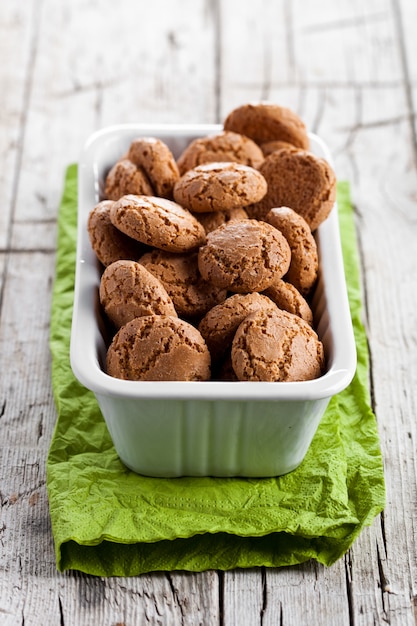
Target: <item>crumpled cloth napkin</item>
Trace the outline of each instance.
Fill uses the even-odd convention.
[[[295,471],[282,477],[255,479],[229,478],[151,478],[138,475],[124,467],[116,453],[94,396],[75,379],[69,363],[69,350],[74,281],[77,209],[77,166],[71,165],[67,170],[58,223],[58,245],[51,317],[50,346],[52,357],[52,381],[58,416],[47,460],[47,486],[57,565],[60,571],[72,569],[99,576],[129,576],[157,570],[204,570],[293,565],[312,559],[329,566],[347,551],[364,527],[370,525],[385,503],[384,476],[376,422],[368,394],[368,357],[366,337],[361,321],[361,301],[355,232],[347,182],[338,184],[338,202],[348,289],[358,353],[357,371],[351,386],[332,399],[304,461]]]

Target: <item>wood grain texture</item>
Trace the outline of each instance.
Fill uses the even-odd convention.
[[[24,3],[4,0],[0,12],[0,172],[0,364],[0,623],[5,626],[178,624],[363,626],[371,624],[417,625],[417,316],[417,256],[414,249],[417,238],[417,60],[415,38],[417,11],[415,0],[320,0],[319,5],[298,0],[261,0],[255,3],[237,0],[154,0],[148,3],[102,0],[28,0]],[[49,316],[55,259],[56,217],[66,164],[76,160],[89,133],[118,122],[219,122],[236,104],[268,98],[290,107],[302,115],[310,129],[322,135],[331,148],[338,177],[351,182],[361,260],[364,313],[371,358],[371,396],[377,417],[386,474],[387,505],[383,514],[363,532],[345,557],[329,569],[310,562],[298,567],[194,574],[180,572],[105,579],[56,571],[45,484],[45,461],[56,417],[50,381]]]

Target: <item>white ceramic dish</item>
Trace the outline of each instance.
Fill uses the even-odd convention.
[[[79,163],[78,237],[76,261],[76,274],[71,342],[71,364],[75,375],[82,384],[94,392],[119,456],[126,466],[143,475],[173,477],[188,475],[201,476],[236,476],[257,477],[282,475],[296,468],[304,458],[330,398],[348,386],[356,368],[356,352],[345,282],[336,204],[328,219],[317,230],[319,254],[319,279],[312,304],[315,316],[315,326],[324,345],[327,363],[326,374],[313,381],[267,383],[255,382],[139,382],[122,380],[110,377],[103,370],[106,348],[98,299],[98,289],[101,269],[91,248],[86,227],[89,212],[101,198],[100,192],[106,172],[125,151],[133,138],[140,136],[156,136],[167,142],[176,157],[193,138],[218,132],[221,127],[214,125],[120,125],[105,129],[95,134],[87,141]],[[311,135],[311,151],[331,161],[327,148],[317,136]]]

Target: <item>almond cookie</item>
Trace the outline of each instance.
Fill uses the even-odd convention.
[[[295,149],[282,149],[273,152],[265,159],[260,168],[260,172],[264,175],[268,185],[268,192],[261,201],[247,208],[249,216],[258,219],[264,219],[270,208],[285,206],[290,207],[304,218],[313,232],[328,216],[334,204],[336,197],[336,177],[328,162],[307,151]]]
[[[198,269],[198,253],[184,254],[174,254],[158,250],[154,250],[145,254],[139,259],[140,263],[162,283],[173,302],[178,315],[189,318],[201,317],[212,307],[225,300],[228,290],[216,286],[204,280]]]
[[[131,143],[128,154],[128,158],[137,166],[144,169],[154,189],[154,193],[147,195],[154,195],[166,198],[172,198],[172,191],[175,183],[179,178],[179,171],[174,157],[168,146],[162,141],[156,138],[148,137],[136,139]]]
[[[280,149],[294,149],[294,146],[288,142],[279,140],[275,140],[264,143],[260,146],[263,153],[264,157],[268,156],[273,152]]]
[[[244,208],[238,208],[228,211],[219,211],[204,213],[198,213],[194,215],[203,226],[207,234],[223,224],[240,219],[248,219],[248,215]]]
[[[307,301],[293,284],[280,279],[270,287],[263,292],[267,296],[281,309],[298,316],[305,320],[311,327],[313,324],[313,313]]]
[[[107,373],[111,376],[127,380],[154,381],[205,381],[210,379],[210,355],[207,347],[198,330],[188,323],[176,317],[164,316],[142,316],[134,319],[120,328],[108,349],[106,363]]]
[[[205,340],[211,354],[213,363],[221,359],[230,348],[236,331],[241,322],[252,312],[267,308],[276,308],[275,304],[265,295],[255,292],[247,294],[235,294],[227,298],[223,303],[219,304],[208,311],[201,321],[198,327],[199,330]]]
[[[127,159],[121,159],[112,167],[106,177],[105,184],[105,188],[104,192],[107,199],[116,200],[127,194],[148,195],[153,195],[154,192],[150,182],[145,172]]]
[[[262,175],[255,169],[240,163],[222,162],[202,164],[186,172],[174,186],[174,200],[191,211],[197,213],[232,209],[245,206],[257,202],[265,196],[267,189],[266,182]]]
[[[297,147],[308,149],[309,145],[309,141],[307,131],[304,123],[298,115],[290,109],[276,104],[262,103],[248,104],[242,105],[231,111],[224,121],[224,129],[245,135],[249,137],[259,145],[275,140],[279,140],[287,142]]]
[[[307,223],[304,218],[289,207],[278,207],[270,210],[265,218],[266,221],[281,231],[288,242],[291,250],[291,261],[289,270],[284,279],[293,284],[302,295],[308,295],[314,286],[317,278],[318,270],[318,253],[316,241]]]
[[[181,175],[199,165],[211,162],[238,162],[258,169],[264,158],[262,151],[258,145],[249,138],[243,135],[237,133],[226,131],[223,132],[210,136],[195,139],[190,143],[177,160],[177,164]]]
[[[108,266],[115,261],[123,259],[130,259],[135,260],[147,250],[146,246],[124,234],[112,224],[110,217],[110,210],[114,202],[108,200],[104,200],[96,205],[89,214],[87,226],[88,234],[92,248],[98,259],[104,266]]]
[[[136,317],[154,315],[166,315],[177,317],[173,303],[160,281],[143,266],[134,261],[120,260],[108,266],[101,277],[99,292],[100,302],[107,316],[116,328],[119,328]]]
[[[262,381],[267,382],[290,381],[303,381],[317,378],[323,373],[324,365],[324,357],[323,346],[317,335],[310,325],[299,317],[277,308],[258,311],[247,316],[237,329],[232,345],[232,362],[233,368],[239,380],[244,381]]]
[[[126,195],[114,203],[110,210],[110,217],[114,226],[132,238],[154,247],[173,252],[182,252],[194,250],[204,243],[206,238],[204,228],[190,212],[174,202],[166,199],[149,196]]]
[[[265,290],[288,271],[291,254],[290,247],[284,236],[275,228],[267,223],[249,219],[230,222],[219,227],[207,235],[207,243],[198,250],[198,265],[203,278],[218,286],[237,293],[246,293]]]

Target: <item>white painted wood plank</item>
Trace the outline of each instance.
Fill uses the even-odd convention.
[[[35,3],[29,0],[25,4],[10,2],[3,3],[1,8],[0,31],[0,146],[0,195],[2,206],[0,213],[0,249],[5,249],[8,245],[10,219],[15,204],[15,190],[17,182],[25,124],[26,107],[34,32],[36,28],[36,10]]]
[[[224,626],[231,626],[234,624],[249,624],[252,626],[263,623],[266,597],[266,577],[264,568],[255,568],[257,569],[225,571],[223,575],[223,622]],[[274,623],[280,624],[279,619]]]
[[[398,65],[396,55],[396,39],[392,17],[391,1],[387,0],[340,0],[336,3],[329,0],[320,0],[320,11],[315,3],[308,5],[300,0],[296,0],[292,5],[292,9],[295,64],[299,80],[309,84],[326,84],[332,87],[349,84],[377,85],[383,83],[398,83]]]
[[[384,530],[384,524],[379,524],[377,519],[371,529],[366,529],[360,536],[346,559],[352,611],[357,626],[365,626],[370,623],[380,624],[385,622],[399,626],[415,626],[415,595],[410,587],[410,581],[412,574],[404,562],[404,552],[399,544],[397,547],[395,540],[386,538]],[[390,546],[399,553],[394,555]],[[398,532],[404,524],[399,523]],[[374,563],[378,563],[378,570],[374,567]]]
[[[220,114],[222,119],[235,107],[249,101],[272,100],[300,112],[303,96],[303,85],[296,80],[292,16],[292,3],[281,0],[264,0],[254,3],[230,0],[221,3],[221,96]]]
[[[0,329],[1,381],[2,415],[1,420],[2,432],[1,445],[20,446],[41,446],[44,452],[49,442],[55,417],[50,384],[50,371],[48,342],[49,334],[50,304],[50,294],[54,271],[54,258],[52,254],[35,253],[23,255],[14,254],[9,257],[2,301],[2,321]]]
[[[325,626],[342,626],[349,623],[349,605],[346,593],[345,575],[343,559],[329,569],[314,563],[307,563],[297,567],[292,567],[273,572],[267,576],[267,608],[264,618],[264,623],[269,626],[280,623],[285,624],[319,624]]]

